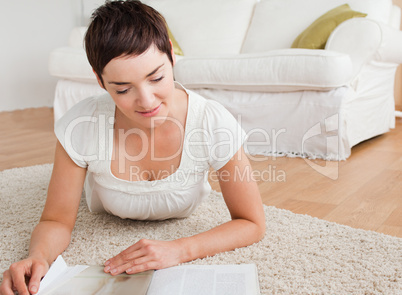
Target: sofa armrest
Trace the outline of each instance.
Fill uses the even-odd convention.
[[[402,63],[402,32],[389,26],[370,19],[362,18],[355,18],[346,21],[339,25],[332,33],[327,41],[325,49],[339,52],[350,55],[353,66],[353,78],[357,75],[365,64],[371,60],[375,60],[380,62],[395,63]]]
[[[97,83],[96,77],[92,70],[87,58],[86,54],[83,48],[62,47],[54,50],[50,53],[49,59],[48,68],[50,75],[58,78],[71,80],[83,82],[88,83]]]
[[[348,55],[342,53],[325,50],[295,49],[282,49],[261,53],[243,54],[231,56],[219,56],[185,57],[176,63],[174,69],[175,79],[186,87],[194,89],[199,88],[210,88],[243,91],[262,92],[284,92],[306,90],[314,90],[325,91],[346,85],[350,82],[352,70],[352,64]]]
[[[379,48],[375,56],[376,60],[391,63],[402,64],[402,31],[396,29],[384,24],[379,24],[382,34],[381,46]]]

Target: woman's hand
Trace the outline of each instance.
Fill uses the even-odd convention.
[[[0,295],[14,295],[14,291],[18,291],[18,294],[23,295],[36,294],[39,289],[40,281],[47,272],[49,268],[48,262],[44,259],[27,258],[21,261],[12,264],[9,269],[4,272],[2,284],[0,286]]]
[[[113,275],[116,275],[124,272],[131,274],[151,270],[160,269],[177,265],[185,260],[184,256],[185,254],[184,248],[179,240],[169,241],[162,241],[141,239],[141,240],[131,246],[114,257],[106,261],[104,271]]]

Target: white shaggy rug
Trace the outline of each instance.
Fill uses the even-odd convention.
[[[265,206],[267,230],[265,238],[260,242],[250,246],[192,262],[198,264],[222,264],[255,263],[258,269],[261,294],[402,294],[402,239],[367,231],[355,229],[303,215],[299,215],[272,207]],[[81,203],[77,222],[70,245],[63,255],[68,264],[101,264],[108,258],[118,253],[141,238],[168,240],[191,235],[204,231],[228,220],[229,215],[220,194],[215,193],[188,219],[180,219],[157,222],[145,222],[124,220],[105,214],[94,214],[89,212],[84,202]],[[52,167],[51,164],[22,168],[18,168],[0,172],[0,200],[1,224],[0,269],[1,273],[14,261],[24,258],[27,254],[30,235],[40,216],[44,204]]]

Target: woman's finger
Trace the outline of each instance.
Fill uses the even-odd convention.
[[[10,266],[10,273],[14,288],[17,290],[20,295],[29,295],[29,294],[25,280],[25,276],[26,272],[25,271],[25,267],[19,263],[15,263]]]
[[[146,271],[149,270],[154,270],[162,268],[160,264],[160,262],[153,260],[149,261],[147,261],[143,263],[134,265],[126,270],[126,273],[129,274],[133,274]]]
[[[146,254],[138,258],[132,260],[120,266],[115,269],[114,273],[112,269],[112,273],[113,275],[125,272],[129,274],[140,272],[152,269],[159,269],[161,264],[161,261],[162,257],[157,257],[154,253],[150,254],[151,253],[146,253]]]
[[[104,271],[106,272],[110,272],[114,269],[140,257],[146,255],[146,248],[148,247],[144,247],[145,242],[139,241],[112,258],[106,261],[104,265],[105,265]]]
[[[152,269],[158,269],[171,266],[176,265],[180,262],[180,256],[181,250],[177,243],[166,241],[162,241],[142,240],[122,252],[105,263],[105,271],[115,275],[125,272],[130,274],[144,271]]]
[[[111,264],[104,268],[106,269],[108,268],[108,273],[109,271],[112,275],[116,275],[127,271],[127,269],[131,268],[136,265],[139,264],[138,259],[142,259],[142,261],[148,261],[152,259],[151,255],[147,255],[146,251],[144,249],[140,249],[136,251],[135,250],[135,254],[132,259],[124,259],[124,262],[123,262],[119,264]]]
[[[0,287],[0,294],[3,295],[14,295],[12,280],[9,270],[6,270],[3,275],[3,279],[2,283]]]
[[[105,263],[104,271],[108,273],[108,272],[112,273],[117,273],[116,269],[120,269],[125,265],[129,263],[131,263],[141,255],[139,251],[138,250],[134,252],[129,254],[125,254],[124,256],[120,254],[112,258]]]
[[[35,263],[32,267],[32,273],[31,277],[29,281],[28,288],[31,293],[31,294],[35,294],[38,292],[41,280],[48,270],[48,267],[45,265],[39,263]]]
[[[132,264],[130,265],[132,266],[141,265],[149,262],[154,260],[156,257],[149,255],[144,255],[146,256],[142,256],[134,260]]]
[[[117,266],[113,268],[109,271],[111,275],[117,275],[125,272],[128,271],[126,270],[131,268],[135,265],[134,260],[133,260],[124,264]]]

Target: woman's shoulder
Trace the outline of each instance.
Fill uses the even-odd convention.
[[[180,88],[186,92],[188,96],[189,100],[189,114],[188,118],[192,121],[198,122],[200,124],[204,125],[215,126],[219,126],[222,121],[228,120],[233,122],[234,118],[232,114],[219,102],[205,97],[198,93],[192,90],[187,89],[183,86],[176,82],[176,87]]]
[[[103,138],[104,130],[109,122],[108,118],[114,115],[114,105],[106,95],[100,95],[102,96],[90,97],[83,100],[75,105],[63,116],[55,123],[54,130],[57,139],[76,164],[82,167],[86,167],[87,163],[87,160],[95,154],[99,146],[101,138]],[[103,130],[102,137],[100,131]]]
[[[95,134],[99,124],[106,124],[109,120],[110,117],[114,117],[114,112],[115,106],[113,101],[107,93],[99,96],[89,97],[79,102],[66,112],[60,119],[55,122],[54,131],[60,142],[62,142],[67,133],[71,135],[75,138],[84,138],[91,134]]]
[[[209,116],[215,114],[220,114],[226,116],[231,114],[227,111],[227,110],[222,104],[217,101],[210,99],[206,98],[203,96],[195,92],[190,90],[185,90],[188,94],[190,103],[190,108],[204,118],[206,117],[204,116]]]
[[[196,109],[200,108],[205,109],[206,112],[210,112],[225,113],[225,116],[229,114],[230,114],[226,108],[219,102],[212,99],[206,98],[200,94],[197,93],[191,90],[186,89],[186,93],[187,92],[192,103],[192,107]]]
[[[76,104],[65,113],[60,119],[55,122],[55,126],[62,126],[70,123],[73,121],[93,121],[95,117],[97,119],[101,113],[106,116],[110,115],[114,115],[114,110],[115,106],[113,101],[108,94],[104,94],[97,96],[89,97],[81,101]]]
[[[97,96],[92,96],[85,99],[81,101],[76,104],[70,109],[69,109],[63,117],[70,117],[86,115],[94,115],[98,112],[104,112],[108,110],[114,109],[114,105],[113,101],[108,93]]]

